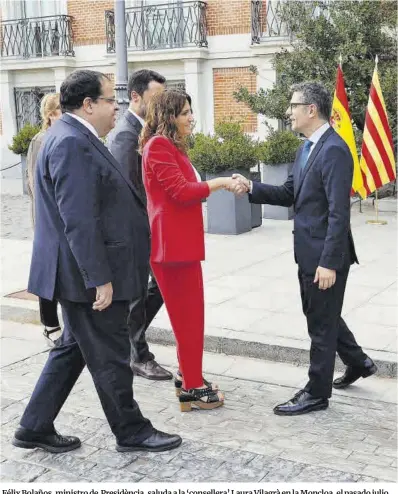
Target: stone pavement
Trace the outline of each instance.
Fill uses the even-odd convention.
[[[206,235],[206,260],[203,264],[205,283],[206,317],[206,350],[211,351],[307,365],[309,344],[305,319],[302,315],[297,277],[297,267],[294,262],[292,248],[292,221],[264,220],[262,226],[240,236]],[[367,225],[365,220],[375,218],[371,201],[364,202],[362,214],[357,203],[352,208],[352,227],[360,265],[353,265],[348,282],[343,313],[359,342],[378,363],[381,376],[396,376],[397,346],[397,228],[396,201],[381,203],[381,207],[388,203],[390,211],[383,211],[380,216],[389,222],[384,226]],[[29,198],[15,194],[15,189],[6,184],[2,190],[2,285],[1,289],[3,318],[38,323],[38,302],[3,298],[6,295],[26,288],[29,269],[32,233],[30,221]],[[149,332],[149,338],[153,343],[173,344],[174,340],[166,310],[163,308],[155,319]]]
[[[170,452],[152,454],[144,453],[116,453],[114,439],[105,419],[90,376],[85,370],[56,421],[56,427],[61,433],[78,435],[84,444],[80,449],[56,456],[39,450],[25,450],[12,447],[10,440],[47,356],[46,348],[39,326],[2,321],[1,340],[2,363],[1,414],[2,427],[0,467],[0,481],[16,482],[212,482],[395,482],[397,478],[397,382],[393,379],[374,377],[364,380],[349,390],[335,392],[328,410],[297,417],[278,417],[271,412],[274,405],[289,398],[306,380],[306,369],[288,364],[206,353],[204,361],[206,376],[218,383],[226,394],[226,405],[218,410],[180,413],[172,382],[152,382],[136,377],[134,384],[135,394],[143,412],[158,429],[182,434],[183,446]],[[153,345],[152,349],[160,363],[175,371],[175,348]]]

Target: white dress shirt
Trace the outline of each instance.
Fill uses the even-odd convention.
[[[93,125],[86,120],[81,117],[77,115],[72,113],[66,112],[67,114],[77,120],[87,128],[99,139],[99,136],[96,130]]]
[[[308,138],[312,143],[309,153],[308,157],[310,156],[313,150],[320,139],[324,133],[328,130],[330,126],[328,122],[327,122],[320,127]]]

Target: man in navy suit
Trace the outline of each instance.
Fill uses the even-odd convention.
[[[181,442],[181,437],[157,431],[143,415],[133,397],[133,376],[129,363],[130,358],[127,319],[130,299],[141,292],[148,279],[149,228],[145,204],[123,169],[100,140],[114,127],[117,107],[112,83],[104,74],[87,70],[78,70],[69,75],[61,85],[60,98],[63,115],[48,131],[38,156],[35,185],[35,232],[31,268],[28,288],[30,292],[49,300],[58,299],[62,308],[64,323],[64,332],[51,352],[13,439],[13,445],[25,448],[39,447],[54,453],[69,451],[80,446],[80,440],[75,437],[62,436],[55,431],[54,421],[86,364],[91,374],[107,420],[116,438],[116,450],[121,451],[161,451],[177,447]]]
[[[295,259],[299,267],[298,274],[303,311],[307,319],[308,331],[311,339],[309,380],[306,386],[287,402],[276,406],[273,413],[280,415],[295,415],[327,408],[332,392],[332,385],[336,388],[344,388],[361,377],[367,377],[375,373],[377,368],[373,361],[363,352],[341,316],[346,283],[350,266],[354,262],[358,263],[350,227],[350,195],[353,173],[353,160],[347,145],[328,123],[331,110],[331,99],[327,90],[320,83],[301,83],[293,86],[291,102],[287,112],[293,131],[301,133],[307,138],[298,151],[292,173],[282,186],[274,186],[249,181],[241,176],[236,176],[247,189],[251,203],[279,205],[288,207],[294,204],[294,247]],[[347,368],[345,374],[333,382],[333,376],[336,351]]]
[[[130,101],[129,108],[118,121],[115,127],[107,137],[107,144],[112,154],[125,170],[146,204],[146,195],[143,183],[141,157],[138,151],[139,136],[145,122],[146,109],[151,97],[159,91],[164,91],[165,78],[160,74],[151,70],[143,70],[134,71],[129,78],[128,87],[128,93]],[[128,320],[131,348],[131,366],[134,374],[152,380],[168,380],[173,378],[172,373],[162,367],[156,362],[155,357],[150,351],[146,338],[146,331],[163,304],[163,299],[152,271],[148,285],[140,296],[131,299]]]

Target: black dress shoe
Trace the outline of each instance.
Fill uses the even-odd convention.
[[[17,447],[31,449],[36,448],[41,448],[52,453],[64,453],[78,448],[81,446],[81,442],[79,438],[72,436],[62,436],[55,431],[50,433],[41,433],[33,431],[20,427],[15,433],[12,444]]]
[[[333,385],[334,389],[343,389],[350,385],[356,381],[361,377],[365,378],[371,376],[377,372],[377,367],[375,363],[368,356],[364,362],[363,366],[359,367],[355,367],[347,366],[344,375],[334,380]]]
[[[327,398],[318,398],[313,396],[309,393],[304,390],[301,390],[290,400],[287,402],[276,406],[273,410],[275,414],[280,415],[296,415],[308,413],[314,411],[326,409],[328,407],[329,403]]]
[[[182,438],[178,435],[165,433],[154,429],[153,434],[140,443],[136,444],[128,443],[118,443],[116,446],[116,450],[120,452],[142,451],[157,452],[165,451],[173,449],[178,447],[182,442]]]
[[[150,360],[144,363],[140,363],[132,362],[131,365],[134,374],[150,380],[170,380],[173,378],[173,374],[162,367],[154,360]]]

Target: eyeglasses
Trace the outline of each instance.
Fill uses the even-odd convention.
[[[291,103],[289,104],[290,110],[291,111],[298,106],[309,106],[312,104],[298,102],[296,103]]]
[[[96,99],[101,99],[107,101],[108,103],[112,103],[114,104],[116,103],[116,99],[115,97],[111,98],[109,98],[100,96]]]

